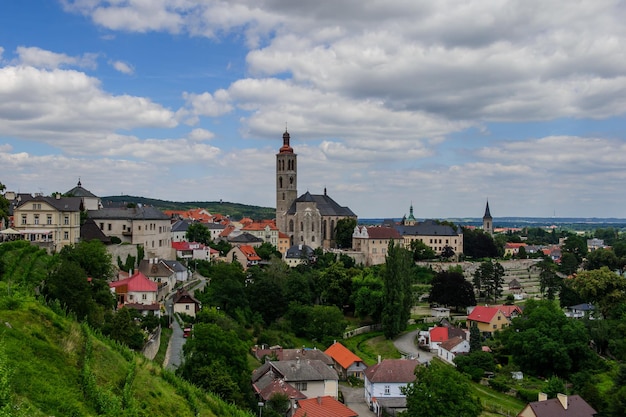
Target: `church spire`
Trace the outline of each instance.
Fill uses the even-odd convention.
[[[290,136],[286,127],[284,135],[283,136],[283,146],[280,148],[279,153],[293,153],[293,149],[290,145]]]
[[[493,219],[490,213],[490,210],[488,200],[487,201],[485,211],[485,213],[483,217],[483,231],[488,234],[493,235]]]
[[[483,217],[484,218],[492,218],[489,207],[488,199],[486,205],[485,213]]]

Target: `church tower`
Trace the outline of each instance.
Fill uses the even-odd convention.
[[[487,200],[486,206],[485,213],[483,217],[483,231],[488,234],[493,235],[493,219],[490,213],[489,205]]]
[[[276,156],[276,221],[278,229],[284,233],[287,229],[286,218],[285,214],[297,197],[297,156],[290,145],[290,135],[286,129],[283,138],[283,144]]]

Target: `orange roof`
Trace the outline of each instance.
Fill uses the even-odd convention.
[[[277,230],[277,229],[276,225],[272,222],[264,221],[260,222],[255,222],[247,223],[243,228],[242,226],[242,230],[251,231],[261,231],[265,230],[266,227],[269,227],[271,231],[272,230]]]
[[[358,413],[352,410],[330,396],[323,396],[325,397],[320,397],[301,400],[298,401],[298,407],[293,417],[358,417]]]
[[[433,328],[431,331],[430,329],[429,335],[431,342],[442,342],[448,339],[448,328],[446,327],[441,326]]]
[[[288,235],[284,233],[279,231],[279,234],[278,235],[280,239],[288,239],[290,238],[289,235]]]
[[[515,243],[509,242],[505,244],[505,248],[509,248],[513,249],[517,248],[518,249],[521,247],[525,247],[528,245],[525,243]]]
[[[133,292],[158,292],[158,285],[156,282],[152,281],[139,271],[130,277],[122,280],[111,282],[109,284],[110,288],[116,288],[116,293]],[[117,290],[119,287],[120,291]]]
[[[340,343],[336,342],[324,351],[328,355],[344,369],[348,369],[353,363],[358,362],[363,362],[361,358],[360,358]]]
[[[249,261],[258,261],[262,259],[257,255],[257,254],[255,250],[252,246],[248,245],[240,245],[239,248]]]
[[[511,318],[511,316],[513,312],[517,312],[519,314],[523,313],[520,307],[516,305],[499,305],[497,306],[493,306],[498,308],[507,318]]]
[[[500,310],[498,307],[480,306],[476,306],[472,311],[467,318],[468,320],[485,323],[490,323],[493,318]]]

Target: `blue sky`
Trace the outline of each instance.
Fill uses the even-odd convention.
[[[298,192],[322,193],[324,188],[339,203],[350,207],[359,217],[402,217],[413,202],[415,215],[420,218],[481,217],[488,198],[493,216],[626,217],[626,117],[626,6],[622,1],[391,0],[294,2],[289,0],[196,1],[192,0],[7,0],[0,3],[0,181],[11,191],[48,193],[70,190],[80,178],[84,187],[100,196],[126,194],[179,201],[228,201],[273,207],[275,203],[275,156],[287,124],[299,163]]]

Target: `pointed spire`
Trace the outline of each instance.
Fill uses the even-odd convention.
[[[492,218],[489,207],[488,199],[486,205],[485,213],[483,217],[484,218]]]
[[[80,177],[79,177],[77,185],[77,187],[82,187],[82,186],[81,182]]]

